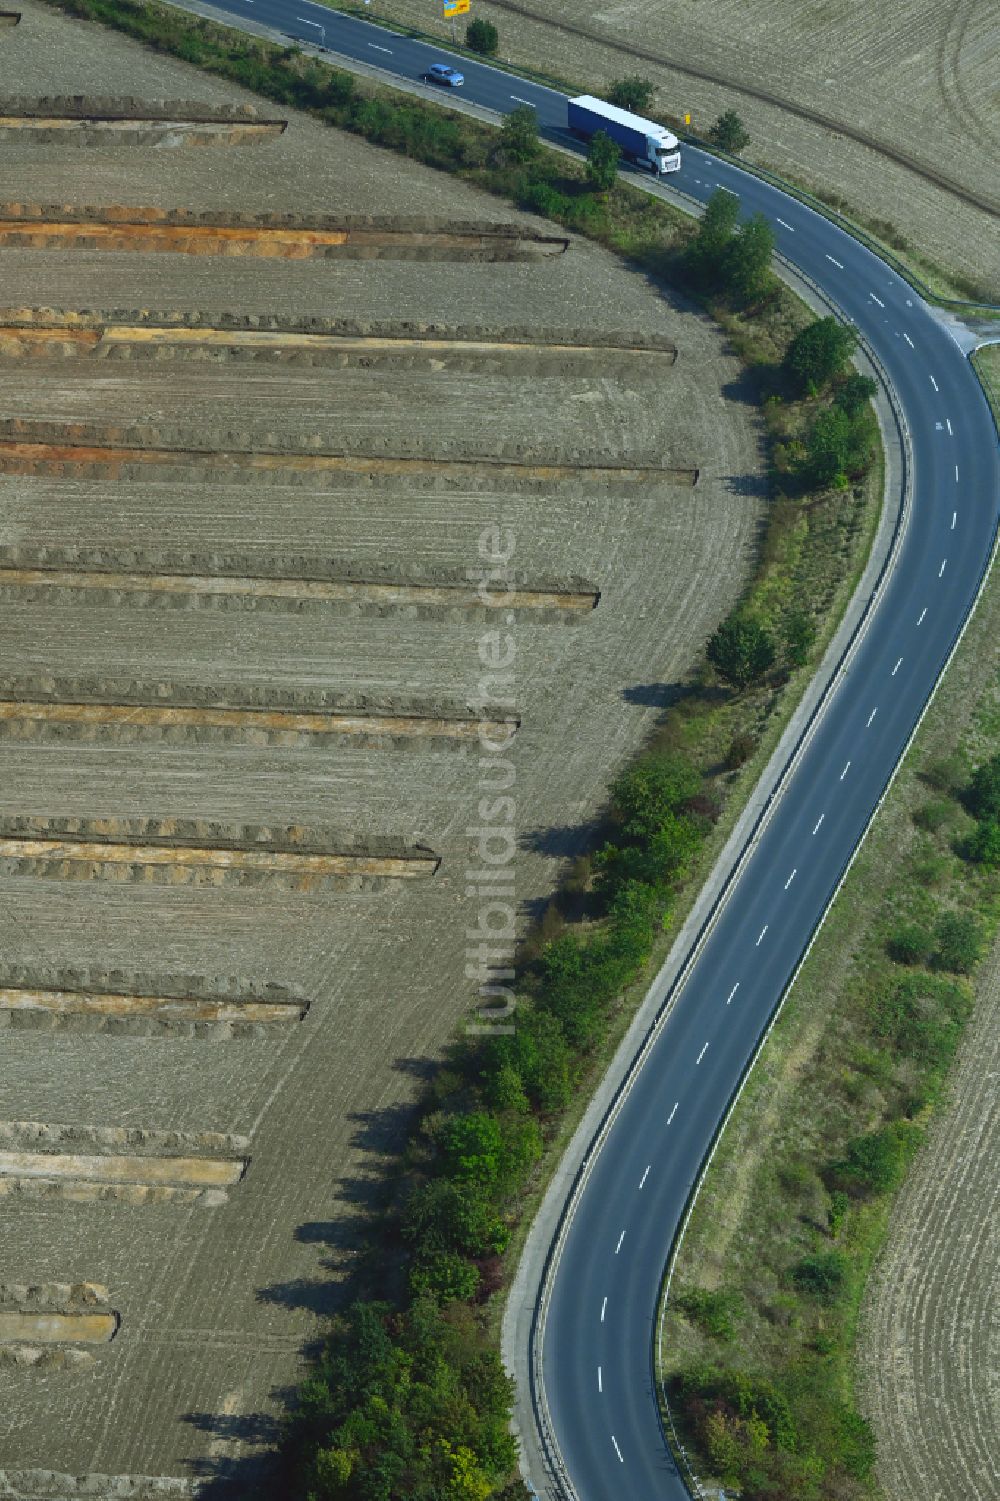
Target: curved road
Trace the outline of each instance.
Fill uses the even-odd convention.
[[[720,184],[740,193],[744,213],[763,212],[773,224],[782,255],[822,288],[875,351],[898,400],[912,444],[912,509],[895,568],[867,629],[699,956],[602,1141],[565,1230],[544,1324],[541,1367],[551,1423],[568,1479],[578,1501],[685,1501],[689,1494],[660,1431],[652,1367],[658,1297],[666,1257],[714,1135],[890,778],[971,610],[992,550],[1000,512],[1000,465],[993,422],[978,382],[953,337],[904,280],[828,220],[750,175],[685,147],[682,170],[667,183],[702,201]],[[339,15],[305,0],[215,0],[214,6],[412,81],[446,52]],[[451,58],[465,75],[464,98],[503,114],[522,102],[534,105],[544,134],[566,145],[564,97],[481,64]],[[550,1492],[550,1477],[535,1476],[541,1493]]]

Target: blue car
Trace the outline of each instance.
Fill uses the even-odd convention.
[[[424,75],[424,79],[428,82],[451,88],[461,86],[464,82],[464,75],[449,65],[438,63],[432,65]]]

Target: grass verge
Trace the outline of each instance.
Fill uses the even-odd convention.
[[[926,1133],[973,1002],[971,976],[978,956],[1000,929],[1000,676],[981,677],[1000,629],[1000,584],[990,582],[958,654],[731,1117],[699,1195],[678,1257],[664,1323],[662,1379],[694,1466],[706,1484],[736,1489],[746,1501],[794,1495],[797,1501],[851,1501],[876,1494],[874,1436],[860,1415],[855,1396],[855,1338],[865,1280],[885,1239],[893,1194]],[[992,758],[992,773],[971,775]]]

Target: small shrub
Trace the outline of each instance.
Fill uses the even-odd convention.
[[[733,737],[726,752],[724,760],[724,766],[726,770],[735,771],[745,764],[752,756],[756,748],[757,742],[754,736],[748,732],[742,732]]]
[[[901,1179],[905,1163],[903,1144],[899,1132],[889,1127],[853,1138],[848,1142],[845,1157],[835,1165],[833,1170],[836,1177],[846,1188],[860,1194],[884,1194],[895,1188]]]
[[[466,29],[466,44],[469,49],[485,56],[493,56],[498,52],[499,38],[497,27],[490,22],[480,19],[475,19],[469,23]]]
[[[1000,822],[996,819],[985,819],[980,821],[968,842],[969,857],[975,862],[991,868],[1000,867]]]
[[[508,160],[522,164],[532,160],[539,152],[538,121],[536,111],[529,105],[519,105],[515,110],[506,116],[500,130],[500,137],[503,153]]]
[[[954,814],[954,806],[950,800],[944,799],[933,799],[923,804],[914,811],[913,819],[917,826],[929,833],[937,833],[949,823]]]
[[[802,1259],[792,1268],[791,1276],[797,1287],[813,1296],[826,1299],[832,1298],[841,1291],[846,1280],[848,1263],[842,1253],[834,1251],[816,1253]]]
[[[897,963],[909,966],[925,964],[929,960],[933,945],[933,940],[926,928],[916,923],[906,923],[897,927],[893,932],[887,944],[887,950],[891,958]]]
[[[770,631],[762,622],[737,608],[717,629],[709,641],[707,649],[708,660],[719,676],[739,692],[761,679],[773,665],[776,657],[775,643]]]
[[[977,769],[972,778],[966,793],[966,800],[971,812],[979,819],[1000,819],[1000,753],[998,753]]]
[[[828,1223],[830,1234],[834,1239],[838,1235],[846,1216],[849,1204],[849,1200],[847,1194],[841,1190],[836,1190],[831,1191],[828,1213]]]
[[[730,1342],[735,1336],[736,1322],[744,1312],[743,1300],[739,1294],[730,1290],[692,1289],[678,1296],[676,1303],[679,1310],[707,1336]]]
[[[795,386],[806,393],[816,394],[845,370],[856,345],[856,337],[853,329],[830,315],[808,325],[793,337],[785,356],[784,368]]]
[[[922,773],[923,780],[935,790],[943,793],[954,794],[965,785],[968,772],[965,758],[958,753],[934,758],[927,764]]]
[[[973,917],[962,914],[950,913],[944,915],[938,922],[936,930],[936,944],[933,960],[935,967],[957,974],[969,974],[978,961],[981,951],[981,935],[978,923]]]
[[[588,147],[586,163],[586,175],[588,183],[595,192],[605,193],[613,186],[616,180],[620,161],[620,147],[606,132],[598,130],[591,138]]]

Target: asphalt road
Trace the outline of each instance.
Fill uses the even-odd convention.
[[[900,276],[826,219],[750,175],[685,147],[682,169],[668,181],[700,201],[721,185],[740,193],[743,213],[764,212],[775,227],[780,252],[832,298],[877,354],[901,405],[912,443],[912,509],[894,571],[862,640],[660,1034],[636,1076],[594,1163],[564,1240],[543,1331],[542,1370],[552,1425],[572,1491],[582,1501],[683,1501],[689,1495],[662,1434],[654,1393],[653,1360],[658,1296],[666,1258],[712,1139],[915,727],[972,607],[993,547],[1000,509],[1000,465],[993,422],[978,382],[951,335]],[[433,61],[450,60],[465,74],[463,97],[502,113],[525,101],[536,108],[543,134],[569,145],[562,95],[301,0],[212,0],[217,7],[415,81]],[[550,1493],[549,1477],[536,1476],[539,1494]]]

